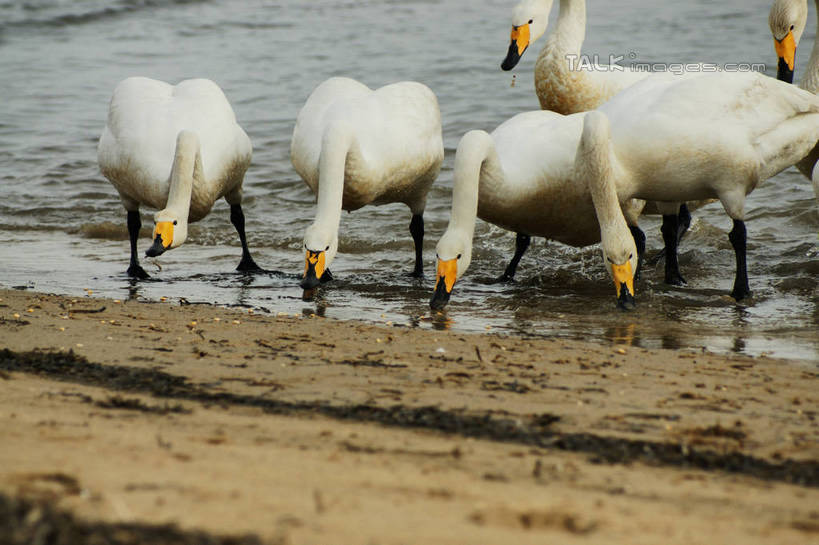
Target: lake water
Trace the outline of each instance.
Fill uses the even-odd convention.
[[[0,286],[74,295],[98,295],[237,305],[270,311],[468,331],[487,331],[745,354],[768,354],[815,363],[819,360],[819,214],[809,182],[792,168],[766,183],[748,199],[749,269],[754,301],[739,306],[727,296],[733,282],[734,256],[726,235],[732,224],[717,203],[699,210],[680,250],[681,268],[689,283],[684,289],[664,286],[662,264],[644,271],[634,313],[616,312],[613,291],[596,247],[575,249],[537,238],[520,265],[516,284],[496,285],[487,282],[502,272],[514,249],[514,235],[479,220],[472,267],[458,284],[446,314],[432,315],[427,307],[434,281],[434,248],[448,221],[454,151],[460,137],[471,128],[492,129],[516,113],[539,107],[533,89],[533,67],[542,39],[527,53],[512,75],[499,69],[508,45],[512,0],[306,0],[264,1],[56,0],[0,1]],[[113,187],[99,174],[95,147],[105,122],[108,100],[117,82],[134,74],[175,82],[190,77],[210,77],[223,88],[254,145],[254,158],[244,183],[249,244],[258,263],[271,272],[248,278],[233,272],[241,253],[225,202],[218,203],[208,218],[191,226],[187,243],[155,260],[142,260],[153,281],[133,282],[125,275],[128,257],[124,210]],[[316,84],[333,75],[351,76],[374,88],[398,80],[420,80],[436,92],[442,109],[446,160],[428,199],[425,252],[427,279],[410,279],[413,256],[408,211],[403,205],[367,208],[343,216],[334,282],[313,302],[303,302],[297,280],[303,268],[302,235],[314,216],[314,197],[289,164],[289,142],[297,112]],[[776,62],[766,21],[770,0],[674,1],[598,0],[590,3],[585,54],[622,55],[638,62],[763,62],[774,75]],[[812,2],[810,20],[798,55],[797,80],[801,75],[816,31]],[[641,220],[651,254],[662,246],[657,217]],[[151,226],[152,211],[143,210],[143,223]],[[142,254],[150,241],[140,240]]]

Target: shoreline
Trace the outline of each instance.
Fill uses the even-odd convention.
[[[817,370],[792,360],[602,345],[588,342],[429,330],[300,316],[277,316],[221,307],[60,296],[0,289],[0,384],[7,393],[0,399],[1,443],[16,445],[0,451],[0,493],[14,501],[42,501],[86,524],[173,524],[187,532],[252,536],[266,543],[338,542],[351,543],[536,543],[549,536],[569,542],[806,542],[819,537],[819,458]]]

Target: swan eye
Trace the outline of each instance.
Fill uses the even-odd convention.
[[[633,254],[630,254],[628,258],[628,260],[631,260],[633,256]]]
[[[606,258],[609,263],[614,264],[613,260],[609,257],[607,256]]]
[[[456,258],[457,259],[461,259],[462,255],[463,254],[458,254]]]
[[[528,22],[528,24],[532,24],[533,23],[533,19],[530,19]]]
[[[328,251],[330,247],[329,244],[327,247],[326,245],[325,251]]]
[[[791,25],[790,28],[791,31],[795,30],[794,29],[794,25]]]
[[[174,220],[173,223],[173,225],[177,225],[178,221],[177,223],[177,220]]]

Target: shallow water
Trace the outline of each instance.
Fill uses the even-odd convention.
[[[748,199],[749,267],[754,301],[739,306],[727,296],[733,281],[734,257],[726,235],[731,223],[717,203],[695,212],[691,231],[682,244],[680,260],[687,288],[664,287],[661,264],[644,272],[635,313],[619,313],[596,247],[575,249],[537,238],[519,267],[518,281],[510,286],[491,284],[512,254],[515,235],[479,221],[472,267],[458,285],[445,315],[432,315],[427,307],[434,280],[434,247],[448,220],[454,150],[462,134],[475,127],[490,130],[519,111],[537,108],[531,73],[542,41],[535,44],[512,75],[498,69],[507,47],[512,1],[425,0],[197,1],[120,0],[111,2],[0,1],[0,167],[0,284],[78,296],[89,290],[98,295],[247,306],[270,311],[407,324],[420,327],[601,340],[634,345],[771,355],[819,362],[819,215],[809,182],[792,168],[766,183]],[[134,283],[124,275],[128,258],[124,211],[112,186],[97,171],[96,144],[105,122],[108,98],[117,82],[132,74],[175,82],[190,77],[210,77],[222,86],[254,144],[254,159],[245,179],[247,230],[252,252],[269,273],[248,277],[233,272],[241,253],[225,202],[218,203],[209,217],[191,227],[188,241],[180,248],[143,263],[153,281]],[[314,213],[314,198],[289,165],[289,141],[296,114],[314,86],[333,74],[351,76],[373,87],[404,79],[423,81],[437,93],[443,114],[446,161],[428,200],[425,249],[427,279],[411,280],[412,252],[408,210],[400,205],[363,209],[342,218],[340,253],[332,267],[337,280],[313,302],[303,302],[297,280],[302,268],[301,238]],[[768,0],[729,0],[721,3],[660,1],[648,10],[642,1],[590,1],[585,52],[652,63],[689,61],[766,63],[773,75],[776,61],[767,25]],[[662,246],[657,218],[642,220],[651,254]],[[797,79],[806,60],[815,31],[813,12],[798,56]],[[145,210],[142,223],[149,229],[152,212]]]

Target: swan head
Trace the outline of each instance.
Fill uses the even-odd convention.
[[[178,247],[184,243],[187,237],[187,221],[169,209],[159,211],[155,215],[155,225],[152,236],[153,244],[146,252],[146,257],[155,257],[160,255],[167,250]]]
[[[616,236],[614,237],[604,237],[602,244],[604,263],[615,285],[617,297],[617,307],[625,310],[632,310],[635,305],[634,276],[637,272],[638,258],[636,246],[631,236]]]
[[[806,0],[776,0],[772,6],[769,15],[769,25],[774,41],[774,45],[778,60],[777,79],[791,83],[793,82],[793,76],[796,50],[807,22],[808,9]]]
[[[549,14],[553,4],[553,0],[523,0],[513,9],[511,39],[507,55],[501,66],[503,70],[508,71],[515,67],[530,44],[542,36],[547,30]]]
[[[440,240],[436,248],[437,267],[436,276],[436,282],[433,295],[430,301],[430,307],[434,310],[442,310],[448,302],[456,281],[465,273],[471,262],[471,253],[472,249],[471,240],[467,241],[452,230],[448,230]]]
[[[305,266],[301,286],[306,292],[313,290],[323,282],[329,280],[330,276],[328,269],[337,252],[338,244],[338,233],[314,224],[306,230],[304,238]]]

